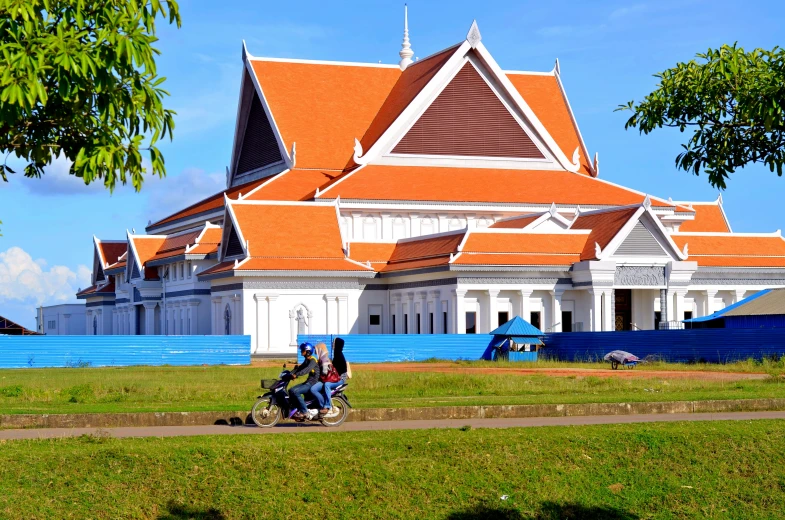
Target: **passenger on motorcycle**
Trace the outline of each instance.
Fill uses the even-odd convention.
[[[349,366],[343,354],[344,342],[343,338],[335,338],[333,345],[333,354],[332,365],[340,376],[340,380],[336,382],[325,382],[319,381],[311,387],[311,392],[317,400],[320,406],[320,414],[328,414],[332,406],[332,390],[346,382],[349,377]]]
[[[292,372],[293,379],[307,374],[307,378],[305,382],[292,387],[289,391],[290,402],[292,407],[296,407],[298,411],[293,417],[296,420],[303,420],[310,415],[307,409],[304,398],[304,394],[308,393],[313,385],[319,382],[321,371],[317,358],[314,355],[314,347],[309,343],[304,343],[300,345],[300,352],[304,359],[302,363],[294,368]],[[317,414],[314,410],[313,415]]]

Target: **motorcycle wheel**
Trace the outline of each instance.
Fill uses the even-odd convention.
[[[337,413],[333,412],[332,411],[321,418],[321,423],[328,427],[333,427],[340,426],[346,419],[348,417],[349,407],[345,400],[341,397],[334,397],[332,400],[333,409],[337,409]]]
[[[270,397],[265,397],[257,400],[252,409],[251,413],[252,419],[257,426],[270,428],[274,426],[281,420],[281,409],[276,405],[272,403]]]

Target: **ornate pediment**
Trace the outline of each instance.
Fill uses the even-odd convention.
[[[617,266],[614,277],[614,286],[643,286],[660,287],[666,285],[665,276],[665,268],[658,266]]]

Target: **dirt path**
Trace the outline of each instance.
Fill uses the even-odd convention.
[[[363,431],[408,430],[438,428],[460,428],[468,426],[475,428],[493,428],[594,425],[686,421],[751,420],[758,419],[785,419],[785,411],[771,411],[769,412],[695,413],[653,414],[617,416],[582,416],[539,418],[431,420],[356,422],[347,423],[337,428],[326,428],[317,424],[299,424],[287,422],[273,428],[268,429],[251,426],[200,426],[97,428],[6,430],[0,430],[0,441],[30,439],[47,439],[88,435],[123,438],[140,437],[174,437],[208,435],[227,435],[250,434],[321,433]]]

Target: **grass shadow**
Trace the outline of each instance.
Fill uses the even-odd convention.
[[[639,516],[617,508],[604,506],[586,506],[581,504],[567,503],[543,502],[540,506],[539,511],[533,516],[525,515],[515,509],[504,507],[490,507],[486,505],[480,505],[461,511],[457,511],[448,515],[445,520],[560,520],[564,519],[587,520],[637,520]]]
[[[217,508],[202,508],[180,504],[171,500],[166,506],[166,512],[158,516],[156,520],[226,520],[226,518]]]

